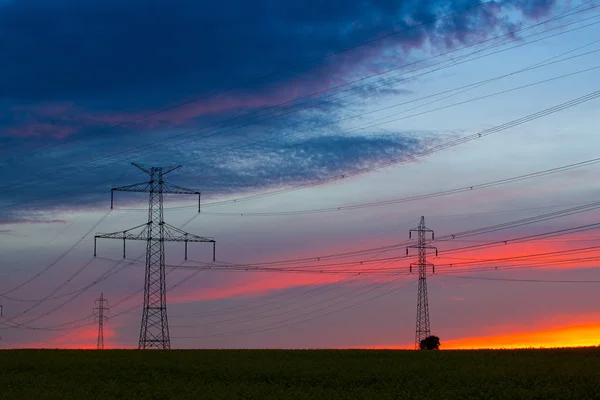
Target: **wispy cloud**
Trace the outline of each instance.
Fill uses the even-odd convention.
[[[450,49],[515,27],[513,22],[551,13],[555,2],[541,1],[533,3],[510,0],[490,2],[447,0],[411,1],[386,0],[373,5],[357,1],[307,2],[259,2],[249,6],[246,1],[232,0],[207,9],[202,3],[187,2],[176,7],[164,0],[149,8],[139,0],[75,3],[63,0],[51,2],[36,0],[26,3],[16,2],[0,5],[0,35],[15,39],[0,43],[0,51],[13,61],[0,65],[0,90],[5,111],[0,114],[0,146],[10,150],[8,166],[1,166],[18,192],[0,196],[0,203],[7,205],[3,220],[26,218],[22,210],[32,210],[31,204],[70,207],[74,189],[86,187],[86,196],[78,196],[77,207],[94,206],[102,193],[116,181],[133,158],[155,164],[175,158],[190,166],[196,177],[187,183],[212,182],[202,189],[215,195],[243,190],[257,190],[319,179],[348,170],[371,166],[383,160],[422,149],[435,141],[431,134],[362,131],[350,137],[342,128],[346,115],[365,106],[355,99],[409,94],[397,78],[382,76],[383,84],[368,80],[345,87],[354,98],[331,96],[314,103],[295,103],[293,99],[347,84],[354,79],[392,67],[438,48]],[[202,128],[266,106],[270,110],[211,128]],[[149,113],[188,100],[190,104],[144,118]],[[270,78],[250,84],[239,84],[267,74]],[[31,149],[50,144],[50,148],[30,156]],[[284,73],[275,73],[295,65],[299,67]],[[325,56],[347,48],[351,50]]]
[[[0,35],[14,38],[0,46],[0,51],[13,61],[0,66],[0,85],[5,98],[11,99],[20,110],[30,111],[28,118],[6,118],[0,121],[12,136],[51,135],[57,137],[84,132],[91,126],[104,127],[140,117],[156,108],[206,95],[259,76],[274,74],[269,79],[190,104],[144,121],[142,129],[193,122],[198,117],[276,105],[310,93],[326,90],[368,73],[375,73],[409,59],[413,52],[442,47],[448,49],[500,32],[514,28],[514,13],[533,20],[553,10],[554,1],[522,1],[508,0],[491,2],[447,0],[410,1],[386,0],[376,4],[357,1],[332,1],[325,7],[318,1],[273,3],[260,1],[251,8],[242,0],[230,0],[208,10],[204,4],[189,2],[176,6],[162,0],[150,8],[138,0],[121,1],[108,1],[79,4],[62,1],[13,2],[0,6]],[[364,42],[371,43],[328,57],[318,57],[354,46]],[[276,73],[291,66],[300,66],[286,73]],[[65,111],[64,104],[78,104]]]

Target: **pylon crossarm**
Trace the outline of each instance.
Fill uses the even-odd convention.
[[[162,175],[165,175],[180,168],[182,168],[182,165],[177,165],[175,166],[168,167],[162,168],[153,168],[156,169],[162,169]],[[144,167],[137,163],[133,162],[131,164],[145,173],[149,175],[152,175],[152,170],[150,170]]]
[[[437,247],[431,246],[426,246],[412,245],[406,247],[406,256],[410,255],[409,254],[409,249],[414,248],[425,251],[428,250],[433,250],[435,251],[435,255],[437,258],[438,254],[438,250]]]
[[[169,224],[165,223],[163,224],[164,228],[165,240],[179,242],[215,242],[214,238],[210,237],[203,237],[186,232]]]
[[[133,192],[149,192],[152,184],[151,182],[142,182],[140,183],[112,188],[111,191],[111,210],[114,206],[114,191]]]
[[[421,248],[428,249],[437,250],[437,247],[433,246],[427,246],[429,245],[424,246],[420,246],[417,244],[413,245],[410,245],[406,247],[409,248],[417,248],[417,249]]]
[[[188,194],[195,195],[200,194],[199,190],[186,188],[178,185],[172,184],[167,182],[163,182],[163,193],[176,194]]]
[[[148,231],[149,223],[145,223],[129,229],[122,231],[110,233],[102,233],[94,235],[94,258],[97,254],[97,239],[119,239],[123,241],[123,258],[127,257],[126,256],[126,240],[143,240],[147,241],[150,236]],[[143,228],[138,232],[135,231],[141,228]]]
[[[134,162],[131,163],[131,164],[145,173],[149,175],[151,175],[151,171]]]
[[[110,233],[100,233],[95,235],[95,238],[112,239],[142,240],[147,240],[148,236],[148,222],[126,230]],[[136,233],[135,230],[142,228],[139,232]]]
[[[148,192],[151,185],[151,182],[139,182],[141,183],[137,183],[129,185],[118,187],[113,188],[110,190],[115,191],[138,192]]]
[[[431,229],[427,228],[412,228],[408,231],[411,232],[420,232],[418,231],[427,232],[435,232]]]
[[[185,242],[184,259],[187,260],[188,254],[188,242],[205,243],[212,243],[213,251],[213,263],[216,259],[216,242],[213,238],[207,237],[203,237],[196,235],[188,233],[180,229],[166,223],[163,223],[164,235],[164,240],[174,242]]]
[[[162,174],[165,175],[169,173],[178,169],[182,168],[182,165],[178,165],[174,166],[163,168],[163,170]]]

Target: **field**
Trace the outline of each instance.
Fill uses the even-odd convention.
[[[441,351],[437,352],[328,350],[304,351],[207,350],[141,351],[129,350],[99,351],[21,350],[0,351],[0,399],[79,399],[147,399],[151,400],[176,399],[405,399],[512,399],[600,399],[600,349],[574,349],[566,350],[479,351]]]

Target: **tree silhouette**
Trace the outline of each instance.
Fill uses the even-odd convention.
[[[439,337],[431,335],[424,339],[420,341],[420,350],[439,350],[440,345],[440,341]]]

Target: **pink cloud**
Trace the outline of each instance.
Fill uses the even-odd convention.
[[[48,136],[51,136],[58,139],[63,139],[73,134],[77,131],[76,127],[62,125],[58,125],[50,123],[35,122],[32,122],[21,125],[5,129],[3,132],[9,136],[25,138]]]
[[[232,281],[225,282],[218,288],[213,288],[198,290],[190,290],[186,292],[173,292],[169,297],[169,301],[175,303],[183,303],[199,301],[262,296],[270,292],[304,286],[315,286],[329,284],[338,282],[342,283],[340,276],[331,275],[317,276],[310,274],[274,274],[250,272],[244,275],[243,283]],[[237,274],[241,274],[244,272],[233,272]]]
[[[53,123],[46,123],[31,118],[12,127],[6,131],[8,135],[19,137],[32,137],[51,136],[61,140],[91,126],[106,126],[126,124],[139,127],[141,129],[170,128],[192,124],[194,119],[204,116],[235,112],[241,112],[279,105],[314,93],[328,90],[351,81],[359,70],[361,75],[383,72],[382,65],[393,65],[405,61],[416,50],[427,50],[428,45],[432,48],[449,49],[478,40],[483,40],[495,32],[513,28],[503,17],[505,4],[487,4],[472,11],[468,18],[463,14],[458,14],[450,18],[442,20],[437,28],[429,30],[424,27],[413,28],[410,32],[419,32],[415,35],[408,36],[409,31],[404,32],[405,26],[395,27],[400,33],[391,35],[364,46],[326,58],[323,66],[313,69],[310,74],[281,82],[270,88],[260,85],[262,93],[226,93],[199,101],[189,98],[188,104],[154,115],[150,115],[157,110],[147,110],[133,113],[92,111],[75,108],[72,103],[65,102],[49,103],[28,107],[21,105],[12,107],[13,111],[24,112],[30,111],[46,118],[57,118]],[[510,3],[511,8],[516,7],[528,18],[536,19],[549,14],[553,7],[552,3],[529,7]],[[482,21],[486,29],[473,29],[468,25],[472,18]],[[358,29],[360,25],[355,25],[353,29]]]

